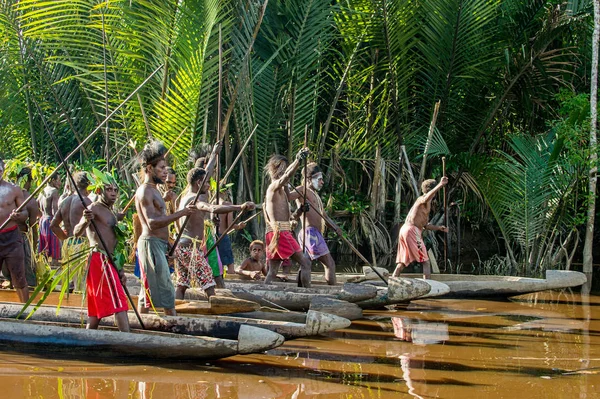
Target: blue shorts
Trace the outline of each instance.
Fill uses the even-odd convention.
[[[228,234],[219,242],[218,246],[219,254],[221,261],[223,265],[229,265],[234,263],[234,258],[232,250],[231,241]]]

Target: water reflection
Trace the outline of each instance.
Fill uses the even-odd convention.
[[[449,340],[448,327],[447,323],[437,323],[408,318],[398,317],[391,317],[391,321],[393,326],[394,334],[398,339],[408,342],[412,342],[418,345],[428,345],[440,343]]]
[[[159,363],[143,358],[137,363],[94,363],[69,359],[19,354],[0,348],[0,398],[49,399],[116,398],[138,399],[245,398],[383,398],[453,398],[457,397],[508,398],[526,396],[530,398],[600,398],[600,297],[579,295],[568,291],[527,295],[510,301],[444,300],[431,299],[414,302],[404,310],[366,312],[367,319],[356,321],[350,328],[327,336],[295,340],[265,354],[238,356],[218,362],[204,363]]]

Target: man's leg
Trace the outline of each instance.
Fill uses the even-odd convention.
[[[20,301],[24,303],[28,301],[29,297],[29,290],[28,286],[26,286],[22,288],[16,288],[16,291],[20,300]]]
[[[280,260],[272,260],[272,259],[267,261],[268,267],[267,275],[264,281],[264,284],[267,285],[271,283],[276,276],[279,270],[280,264],[283,262]]]
[[[307,288],[311,288],[311,262],[307,256],[301,251],[298,251],[291,256],[291,259],[295,261],[299,264],[300,268],[299,273],[299,286]]]
[[[336,285],[336,274],[335,272],[336,266],[335,262],[330,253],[322,256],[317,259],[324,267],[325,275],[325,279],[328,285]]]
[[[208,298],[209,298],[214,295],[215,295],[215,286],[210,286],[212,287],[209,287],[204,290],[207,297]]]
[[[118,328],[121,332],[130,332],[129,320],[128,319],[127,313],[126,311],[122,311],[115,314],[115,321]]]
[[[88,318],[88,322],[86,326],[86,329],[97,329],[99,325],[99,320],[97,317],[93,316],[89,316]]]
[[[216,284],[217,289],[218,288],[225,288],[225,285],[223,276],[216,276],[218,277],[214,277],[214,280]]]
[[[407,266],[402,263],[398,263],[392,275],[392,277],[399,277],[402,270]]]
[[[423,278],[425,279],[429,279],[431,275],[431,265],[429,260],[426,261],[422,263],[423,267]]]
[[[175,297],[176,299],[183,300],[187,289],[187,287],[178,285],[176,288]]]
[[[177,314],[175,308],[168,308],[170,309],[164,308],[164,311],[165,315],[170,316],[176,316]]]
[[[227,274],[234,275],[235,275],[235,270],[234,263],[233,263],[226,265],[227,269]]]

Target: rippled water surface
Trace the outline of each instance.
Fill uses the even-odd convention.
[[[532,294],[505,301],[465,300],[423,300],[414,302],[404,309],[382,312],[366,312],[367,319],[354,322],[350,328],[322,337],[294,340],[266,354],[239,356],[211,363],[159,363],[143,358],[137,364],[117,362],[89,362],[73,358],[46,358],[41,354],[20,354],[0,346],[0,398],[41,398],[45,399],[94,398],[186,399],[209,398],[485,398],[600,398],[600,298],[564,291]]]

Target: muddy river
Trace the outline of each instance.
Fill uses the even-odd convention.
[[[258,355],[238,356],[215,362],[158,363],[148,359],[139,359],[138,363],[108,362],[92,362],[71,358],[48,358],[41,354],[12,353],[8,347],[0,347],[0,398],[47,399],[112,398],[152,399],[257,398],[534,398],[600,398],[600,296],[584,296],[572,291],[560,291],[526,295],[507,301],[467,300],[420,300],[396,311],[366,312],[366,319],[354,322],[350,328],[326,336],[289,341],[280,348]]]

